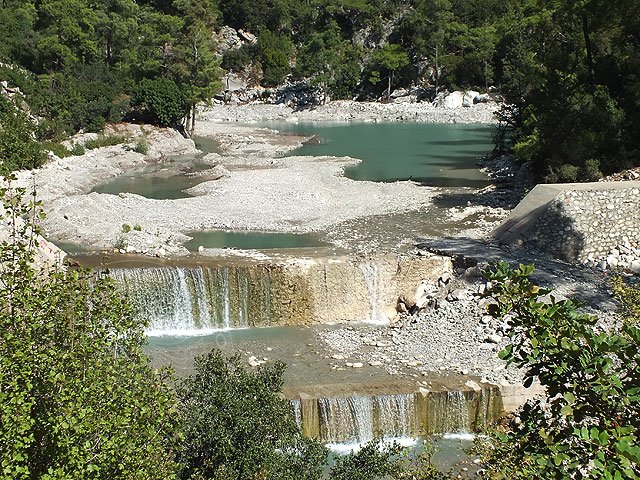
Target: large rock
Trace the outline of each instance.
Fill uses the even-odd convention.
[[[236,30],[231,27],[227,26],[223,26],[220,30],[218,37],[218,52],[221,54],[229,50],[239,49],[243,43]]]
[[[463,97],[462,106],[466,107],[470,107],[474,105],[475,101],[475,100],[480,94],[479,92],[471,90],[465,92]]]
[[[452,109],[458,108],[463,106],[464,93],[460,91],[455,91],[446,96],[442,103],[443,108]]]
[[[298,109],[308,108],[324,104],[330,99],[328,97],[319,86],[311,85],[305,82],[299,82],[294,84],[284,86],[277,90],[273,103],[280,104],[284,104],[290,107]]]

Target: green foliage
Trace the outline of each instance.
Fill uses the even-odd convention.
[[[43,164],[45,157],[42,147],[35,139],[34,131],[36,127],[25,113],[4,97],[0,96],[0,174],[5,175],[14,170],[35,168]]]
[[[121,229],[122,231],[122,233],[129,233],[132,229],[132,227],[128,224],[124,223],[126,224],[123,224]]]
[[[79,143],[75,143],[70,150],[71,155],[78,156],[84,155],[86,153],[84,145],[83,145]]]
[[[55,142],[47,141],[43,141],[39,143],[45,152],[50,151],[54,154],[60,158],[65,158],[73,154],[69,149],[62,144]]]
[[[294,46],[290,39],[285,35],[273,33],[268,30],[262,30],[258,38],[257,47],[259,53],[259,57],[263,72],[263,83],[267,86],[274,86],[282,83],[290,71],[289,61],[294,51]]]
[[[73,270],[65,272],[53,267],[47,271],[35,268],[36,227],[37,205],[34,200],[23,197],[24,191],[3,191],[3,223],[9,226],[9,237],[0,247],[0,423],[1,479],[48,479],[79,478],[88,479],[173,478],[176,467],[172,457],[176,428],[173,418],[174,398],[163,374],[154,373],[142,349],[145,342],[143,327],[133,316],[130,308],[116,292],[112,281],[91,272]]]
[[[629,284],[624,281],[622,277],[618,276],[611,281],[614,296],[620,304],[620,314],[624,322],[638,325],[640,321],[640,285],[636,284]]]
[[[84,145],[87,150],[91,150],[110,146],[119,145],[127,142],[128,138],[123,135],[100,135],[96,138],[91,140],[87,140]]]
[[[486,273],[493,286],[487,294],[496,301],[489,307],[492,315],[503,316],[510,327],[511,344],[499,353],[501,358],[526,370],[525,387],[537,379],[546,390],[546,401],[528,403],[519,413],[509,432],[498,435],[486,464],[495,478],[533,478],[640,479],[640,449],[637,433],[640,429],[640,330],[634,322],[625,322],[620,328],[604,331],[596,327],[597,318],[578,312],[578,304],[570,300],[557,300],[550,290],[538,288],[529,278],[534,267],[521,265],[514,271],[504,262],[500,262]],[[626,300],[634,302],[637,291],[633,292]]]
[[[137,141],[133,149],[136,153],[139,153],[145,155],[147,154],[149,149],[149,145],[145,138],[141,140]]]
[[[341,39],[336,25],[332,29],[312,35],[308,42],[302,45],[298,53],[296,75],[300,77],[310,77],[313,83],[320,85],[326,89],[331,94],[332,98],[338,99],[351,98],[355,95],[357,87],[360,81],[360,62],[358,49],[348,41]]]
[[[226,70],[238,72],[251,63],[254,54],[251,47],[243,46],[241,48],[228,50],[224,52],[221,63],[221,67]]]
[[[498,44],[499,63],[497,71],[503,82],[503,87],[516,107],[507,120],[513,125],[515,141],[530,146],[526,150],[538,173],[545,181],[592,180],[639,163],[637,142],[632,139],[640,130],[637,93],[640,89],[640,77],[629,72],[638,67],[640,40],[634,33],[640,25],[632,2],[617,2],[613,7],[601,2],[529,1],[502,20],[500,30],[505,34]]]
[[[158,78],[156,79],[144,79],[134,88],[131,104],[137,113],[137,118],[142,121],[163,126],[178,126],[187,111],[187,105],[182,91],[173,80],[166,78]]]
[[[399,69],[409,65],[409,59],[405,50],[399,44],[388,44],[381,48],[374,51],[371,57],[369,68],[370,73],[368,79],[371,84],[375,85],[386,75],[388,81],[386,91],[387,99],[391,92],[394,73]]]
[[[316,479],[320,476],[326,457],[326,449],[316,442],[303,438],[295,422],[290,403],[279,396],[282,385],[283,364],[279,363],[249,371],[243,367],[239,356],[226,358],[217,349],[195,359],[195,374],[178,383],[176,390],[180,401],[179,406],[181,422],[184,427],[184,440],[179,457],[181,468],[180,479],[244,479],[255,478],[302,479]]]
[[[375,480],[383,478],[394,478],[403,471],[402,460],[403,447],[395,443],[386,443],[379,441],[371,441],[365,445],[357,452],[345,456],[337,457],[335,463],[331,469],[330,476],[332,480]]]

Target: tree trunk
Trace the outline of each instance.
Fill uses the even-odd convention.
[[[392,78],[393,72],[390,72],[388,78],[388,86],[387,91],[386,100],[388,103],[390,99],[391,89]]]
[[[194,133],[195,127],[196,107],[195,103],[191,108],[191,127],[189,132],[189,136],[192,138]]]
[[[592,46],[590,38],[589,31],[588,19],[586,13],[583,13],[582,18],[582,26],[584,39],[585,43],[586,53],[586,62],[589,75],[590,83],[592,89],[595,89],[595,70],[593,58],[593,53]]]

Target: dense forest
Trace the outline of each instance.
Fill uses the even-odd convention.
[[[520,161],[532,161],[542,179],[548,181],[590,180],[640,163],[636,139],[640,134],[640,21],[637,1],[490,0],[3,0],[0,5],[0,78],[23,93],[30,110],[15,113],[6,99],[0,99],[0,156],[4,171],[38,165],[43,159],[42,151],[79,130],[98,131],[107,123],[124,119],[177,127],[189,135],[198,102],[211,100],[220,90],[223,71],[233,71],[265,87],[274,87],[286,81],[305,80],[322,88],[332,99],[376,100],[395,87],[420,87],[429,101],[440,91],[464,88],[494,89],[504,94],[509,106],[503,109],[500,147],[511,149]],[[221,53],[218,33],[224,25],[253,34],[257,40]],[[31,144],[33,137],[46,144]]]

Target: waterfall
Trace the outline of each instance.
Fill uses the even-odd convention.
[[[237,267],[222,266],[188,268],[178,267],[111,269],[110,274],[127,296],[141,318],[148,322],[147,335],[183,335],[206,334],[217,330],[271,324],[271,317],[269,283],[267,269],[260,267]]]
[[[290,402],[292,406],[294,417],[296,423],[301,429],[302,427],[302,418],[301,401],[299,400],[295,400],[295,399],[290,401]]]
[[[381,319],[378,310],[378,301],[379,279],[379,270],[378,266],[375,262],[371,262],[360,266],[363,273],[365,282],[369,296],[369,322],[374,323],[385,323],[383,319]]]
[[[455,390],[430,394],[427,398],[427,403],[426,407],[427,413],[427,420],[426,430],[430,433],[463,433],[470,432],[472,428],[472,424],[470,418],[470,404],[468,397],[472,392],[468,392]]]
[[[415,438],[423,435],[452,433],[463,434],[480,431],[501,414],[502,408],[499,390],[494,387],[486,387],[479,391],[456,390],[440,392],[341,397],[312,398],[292,401],[295,416],[305,435],[317,438],[325,443],[359,443],[366,442],[376,437]]]
[[[392,395],[365,397],[366,396],[324,398],[318,399],[319,427],[319,435],[323,442],[365,442],[373,439],[376,435],[394,437],[411,436],[417,434],[416,427],[416,398],[414,394],[399,394]]]

